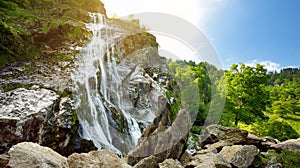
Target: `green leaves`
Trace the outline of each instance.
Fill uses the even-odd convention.
[[[232,65],[229,71],[225,72],[227,85],[227,103],[225,107],[227,110],[225,111],[235,114],[235,125],[238,125],[238,121],[242,121],[246,123],[251,123],[255,121],[257,117],[264,118],[264,114],[263,111],[265,110],[268,103],[268,94],[265,88],[265,84],[267,80],[267,76],[266,74],[267,70],[261,65],[256,65],[256,67],[251,67],[241,63],[239,65],[235,64]]]

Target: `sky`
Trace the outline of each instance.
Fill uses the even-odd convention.
[[[103,0],[109,17],[115,14],[121,17],[126,15],[144,12],[158,12],[171,14],[177,16],[186,20],[195,26],[204,33],[216,51],[223,65],[223,69],[228,69],[232,63],[244,62],[248,65],[254,65],[258,63],[265,65],[269,71],[279,70],[280,68],[293,66],[300,67],[300,0],[204,0],[188,0],[184,1],[180,0]],[[182,59],[191,59],[198,61],[192,56],[193,52],[186,46],[177,41],[156,35],[162,49],[171,52]]]

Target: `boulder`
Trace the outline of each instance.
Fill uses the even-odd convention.
[[[184,147],[187,140],[188,135],[191,125],[191,121],[190,114],[185,110],[181,110],[178,114],[176,119],[172,125],[172,126],[163,132],[158,133],[158,134],[147,137],[140,139],[139,144],[128,153],[128,164],[134,165],[141,160],[146,157],[153,155],[155,156],[157,162],[160,163],[169,158],[179,159],[184,151]]]
[[[251,165],[258,154],[259,153],[259,149],[256,146],[252,145],[235,145],[231,146],[226,146],[217,154],[223,157],[227,162],[239,168],[243,168],[247,167]]]
[[[84,153],[78,154],[79,153],[74,153],[68,157],[67,161],[69,165],[70,168],[74,168],[89,167],[94,168],[99,167],[108,168],[112,167],[117,168],[121,168],[121,162],[119,157],[115,154],[109,151],[105,150],[102,150],[98,151],[92,151],[88,153]]]
[[[46,124],[48,119],[52,115],[54,110],[57,106],[58,99],[58,95],[53,91],[45,89],[30,90],[23,88],[19,88],[9,92],[1,93],[0,94],[0,152],[5,152],[13,145],[23,141],[28,141],[37,142],[41,141],[42,131]]]
[[[229,145],[235,144],[239,144],[243,142],[247,139],[248,135],[248,132],[246,131],[235,128],[230,128],[218,125],[210,125],[206,127],[203,132],[199,139],[199,142],[203,148],[206,144],[212,144],[222,140],[228,144]]]
[[[141,160],[135,165],[134,166],[133,168],[157,168],[158,166],[158,162],[157,164],[155,156],[150,156]]]
[[[183,168],[183,167],[178,160],[170,159],[166,159],[164,162],[160,163],[159,164],[159,168]]]
[[[213,153],[209,153],[205,154],[198,154],[193,156],[191,161],[190,161],[186,167],[200,167],[209,167],[216,168],[214,167],[223,168],[231,168],[231,165],[221,156],[217,154]]]
[[[279,142],[281,143],[271,145],[271,149],[272,148],[278,151],[284,150],[295,151],[300,151],[300,138],[296,139],[293,139],[287,140],[283,142]]]
[[[9,156],[10,154],[9,166],[15,168],[22,168],[41,167],[39,168],[46,167],[53,167],[66,168],[68,167],[67,158],[64,157],[60,155],[54,151],[50,148],[46,147],[43,147],[35,143],[29,142],[23,142],[13,146],[8,152]]]

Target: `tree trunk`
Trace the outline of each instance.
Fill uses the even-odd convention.
[[[235,126],[238,126],[239,119],[237,115],[235,118]]]

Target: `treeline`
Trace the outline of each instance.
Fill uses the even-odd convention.
[[[229,70],[223,71],[205,62],[197,64],[192,61],[169,61],[168,65],[169,69],[174,75],[177,82],[186,85],[188,84],[199,87],[196,89],[187,89],[181,90],[181,104],[191,104],[189,108],[194,109],[197,107],[197,115],[192,130],[193,133],[200,133],[201,127],[207,120],[207,115],[213,106],[222,106],[222,103],[217,101],[212,102],[213,97],[217,100],[226,100],[223,113],[219,123],[225,126],[230,126],[242,128],[261,136],[271,136],[280,140],[284,140],[292,138],[298,138],[300,133],[300,126],[298,123],[300,120],[300,68],[287,68],[283,69],[279,72],[272,73],[268,73],[264,66],[258,64],[254,67],[247,66],[243,63],[237,64],[233,64]],[[197,89],[198,97],[194,96]],[[197,101],[197,106],[195,104],[193,101]],[[184,96],[189,96],[183,99]]]

